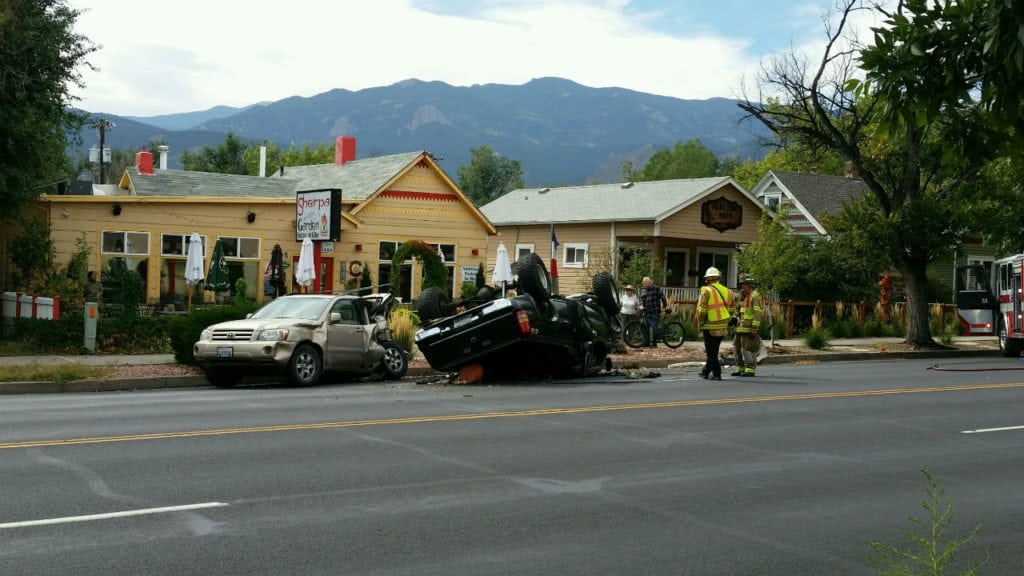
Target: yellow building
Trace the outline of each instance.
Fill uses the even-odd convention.
[[[608,270],[618,273],[632,249],[649,252],[667,278],[663,286],[671,299],[693,300],[707,267],[714,266],[726,273],[725,280],[734,286],[737,272],[735,255],[739,247],[757,240],[758,222],[765,208],[761,202],[730,177],[708,178],[515,190],[481,207],[481,211],[493,223],[498,233],[490,238],[488,268],[493,267],[498,243],[504,243],[514,261],[524,253],[535,252],[547,262],[552,257],[557,261],[559,291],[566,294],[589,291],[591,279],[596,272]],[[557,249],[552,253],[552,233],[558,240]]]
[[[218,239],[223,244],[233,287],[237,278],[245,278],[248,298],[263,298],[265,271],[275,244],[280,245],[293,269],[302,245],[296,234],[296,193],[309,190],[341,189],[341,206],[331,208],[341,222],[338,241],[319,243],[318,272],[312,291],[341,291],[346,281],[368,271],[374,284],[388,284],[395,276],[390,260],[397,244],[418,239],[437,247],[450,273],[452,296],[457,296],[463,279],[471,279],[486,256],[487,238],[496,231],[425,150],[356,160],[354,138],[339,138],[334,164],[285,168],[269,177],[253,177],[166,169],[166,149],[162,152],[158,168],[153,168],[153,156],[144,150],[137,155],[136,166],[125,171],[114,190],[101,195],[43,195],[29,210],[47,219],[59,263],[66,263],[81,238],[92,250],[91,269],[103,272],[122,264],[142,275],[148,304],[167,306],[183,304],[187,294],[184,269],[190,235],[197,232],[203,240],[205,270],[209,268],[212,247]],[[402,298],[409,299],[418,294],[422,274],[418,263],[409,261],[397,272],[404,277]],[[5,286],[12,287],[13,267],[9,255],[11,241],[18,229],[3,232],[0,267]],[[287,289],[295,288],[290,277]]]

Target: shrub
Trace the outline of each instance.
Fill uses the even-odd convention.
[[[831,336],[827,330],[820,328],[813,328],[805,333],[802,339],[805,345],[809,348],[819,350],[825,348],[831,338]]]
[[[395,308],[392,311],[388,320],[388,324],[391,331],[393,341],[401,347],[413,357],[415,354],[414,336],[419,324],[419,319],[417,315],[409,309],[401,308]]]
[[[193,345],[198,340],[203,329],[210,325],[226,321],[245,318],[246,314],[253,312],[260,306],[256,303],[246,300],[223,306],[215,306],[192,310],[188,315],[170,317],[167,323],[167,331],[170,336],[169,343],[174,354],[175,360],[179,363],[189,365],[196,365],[193,353]]]
[[[476,294],[479,289],[476,283],[470,282],[463,282],[461,286],[460,294],[461,300],[467,300],[473,298]]]

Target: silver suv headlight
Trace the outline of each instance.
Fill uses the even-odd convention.
[[[269,329],[260,331],[255,340],[262,341],[282,341],[287,340],[289,332],[287,329]]]
[[[212,330],[208,329],[204,329],[201,333],[200,338],[201,341],[208,341],[212,340]]]

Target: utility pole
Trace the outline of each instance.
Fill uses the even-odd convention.
[[[100,184],[105,184],[105,158],[106,154],[105,139],[105,134],[107,130],[112,129],[117,126],[113,123],[106,119],[100,119],[88,125],[99,132],[100,142],[99,156],[100,174]]]

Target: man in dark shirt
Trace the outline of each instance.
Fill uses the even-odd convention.
[[[668,303],[666,298],[660,287],[654,285],[650,277],[644,277],[642,281],[642,288],[640,296],[640,310],[643,315],[645,324],[647,328],[645,332],[645,346],[656,347],[659,338],[658,327],[663,308],[667,308]]]

